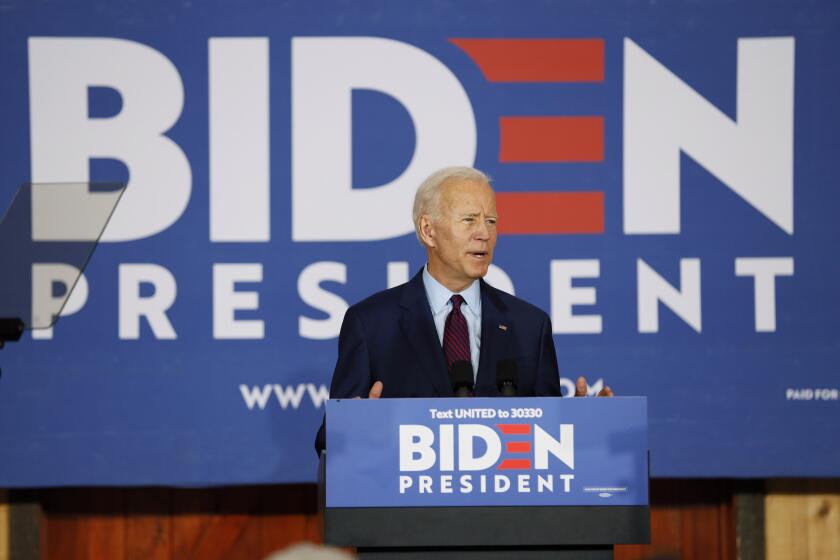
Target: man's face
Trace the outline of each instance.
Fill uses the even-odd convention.
[[[492,260],[497,235],[496,228],[497,216],[494,192],[487,183],[467,181],[445,184],[442,188],[438,220],[429,221],[425,230],[430,272],[435,279],[454,292],[463,291],[473,280],[484,277]]]

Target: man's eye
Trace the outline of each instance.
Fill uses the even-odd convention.
[[[470,217],[465,217],[463,221],[467,223],[471,223],[474,222],[474,218]]]
[[[491,219],[487,219],[486,222],[489,225],[496,225],[497,221],[497,219],[493,218],[489,218]]]

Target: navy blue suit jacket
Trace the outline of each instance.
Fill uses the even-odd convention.
[[[423,282],[422,270],[407,283],[376,294],[350,307],[345,315],[339,337],[339,353],[330,389],[330,398],[366,397],[374,382],[383,381],[383,398],[412,397],[454,397],[441,344],[439,340]],[[495,379],[498,360],[515,359],[518,369],[517,396],[560,396],[559,376],[550,320],[545,312],[530,304],[495,288],[481,280],[481,332],[479,362],[474,394],[479,397],[500,396]],[[315,441],[316,450],[320,452],[326,446],[323,422]]]

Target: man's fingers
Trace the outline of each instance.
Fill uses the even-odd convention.
[[[587,394],[587,383],[585,377],[581,376],[576,380],[575,391],[575,397],[585,397]]]
[[[375,399],[380,398],[384,387],[383,383],[380,381],[376,381],[371,388],[369,392],[368,398]]]
[[[607,386],[602,389],[601,390],[598,394],[599,397],[611,397],[615,395],[609,386]]]

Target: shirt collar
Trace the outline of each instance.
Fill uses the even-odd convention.
[[[428,264],[423,269],[423,284],[434,316],[447,307],[450,299],[455,293],[451,291],[431,276],[428,270]],[[476,280],[465,289],[458,293],[464,298],[468,311],[476,316],[479,315],[481,306],[480,291],[480,282]]]

